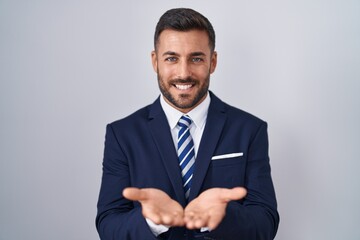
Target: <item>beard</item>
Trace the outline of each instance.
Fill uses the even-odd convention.
[[[166,83],[163,79],[158,70],[157,75],[159,88],[163,96],[174,106],[179,109],[191,109],[199,104],[201,100],[205,97],[208,91],[209,87],[210,77],[210,72],[206,77],[202,86],[199,80],[189,77],[185,79],[174,79],[170,80]],[[176,96],[169,91],[169,88],[176,84],[189,84],[193,85],[192,87],[200,86],[195,95],[195,96],[190,95],[185,93],[177,95]]]

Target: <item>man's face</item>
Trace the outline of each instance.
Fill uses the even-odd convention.
[[[153,67],[158,76],[158,82],[161,93],[164,95],[166,101],[175,108],[184,113],[188,112],[198,105],[205,99],[209,86],[210,75],[214,72],[217,61],[217,56],[216,52],[211,53],[208,36],[205,31],[193,30],[183,32],[171,30],[164,30],[160,35],[156,51],[152,51],[152,61]]]

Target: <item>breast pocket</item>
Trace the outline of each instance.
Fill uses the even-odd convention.
[[[244,181],[246,162],[246,158],[243,156],[236,156],[238,157],[224,158],[215,160],[211,160],[211,162],[203,185],[205,189],[217,187],[227,188],[231,188],[239,186],[244,186]]]

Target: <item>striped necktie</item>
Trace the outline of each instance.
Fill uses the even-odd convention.
[[[195,158],[195,153],[193,140],[191,136],[189,126],[191,125],[192,121],[189,116],[183,115],[177,124],[180,128],[178,135],[178,142],[177,147],[178,153],[179,163],[181,170],[182,177],[186,200],[187,198],[188,200],[191,186],[191,181],[193,174]]]

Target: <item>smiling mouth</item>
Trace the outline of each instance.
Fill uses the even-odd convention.
[[[193,88],[193,84],[182,85],[176,84],[174,85],[177,89],[182,90],[187,90],[191,88],[192,86]]]

